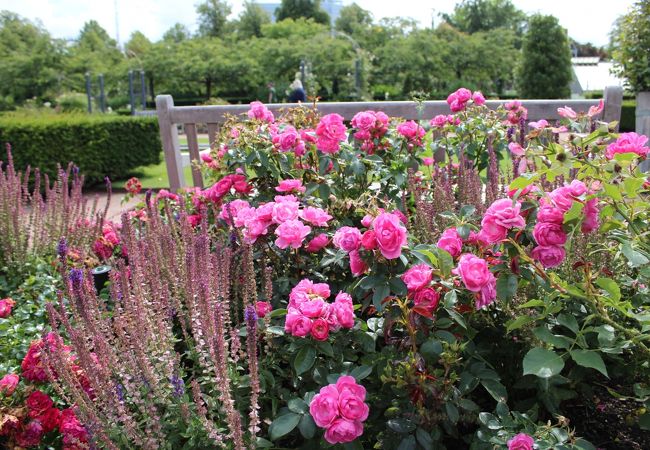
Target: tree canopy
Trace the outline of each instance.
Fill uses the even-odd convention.
[[[317,23],[328,24],[330,23],[330,18],[328,14],[320,8],[320,0],[282,0],[280,7],[276,9],[275,13],[277,21],[281,21],[288,18],[293,19],[303,18],[312,19]]]

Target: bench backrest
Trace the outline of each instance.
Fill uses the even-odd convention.
[[[175,106],[171,95],[158,95],[156,99],[157,113],[170,186],[173,191],[185,186],[183,171],[183,159],[178,137],[178,124],[182,125],[187,138],[190,161],[198,163],[192,165],[192,177],[194,186],[203,187],[203,179],[197,165],[200,160],[197,130],[197,124],[207,124],[210,146],[214,145],[219,126],[225,121],[227,116],[243,114],[249,110],[249,105],[203,106]],[[426,101],[419,109],[417,103],[412,101],[383,101],[379,102],[323,102],[318,104],[318,109],[321,114],[338,113],[348,121],[358,112],[368,110],[382,111],[392,117],[401,117],[407,120],[428,120],[439,114],[450,114],[450,109],[445,101]],[[522,105],[528,109],[528,120],[535,121],[542,119],[552,120],[559,119],[556,108],[568,106],[577,111],[587,111],[589,107],[597,105],[600,100],[522,100]],[[622,88],[615,86],[605,88],[603,120],[608,122],[621,120]],[[301,106],[298,104],[283,103],[266,105],[273,113],[278,113],[280,109]],[[487,106],[494,109],[505,102],[501,100],[488,100]],[[311,104],[303,104],[304,107],[311,107]]]

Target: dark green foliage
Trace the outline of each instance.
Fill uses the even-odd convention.
[[[650,0],[640,0],[635,3],[628,14],[618,19],[615,28],[612,33],[612,56],[619,65],[615,68],[617,74],[626,78],[629,87],[633,92],[650,91]]]
[[[197,5],[196,10],[199,16],[198,25],[199,23],[198,34],[201,36],[216,37],[220,37],[224,35],[226,31],[228,14],[229,15],[231,11],[230,7],[225,1],[217,0],[204,0],[203,2]]]
[[[280,7],[277,8],[275,12],[276,18],[279,21],[289,18],[295,19],[302,18],[312,18],[316,23],[329,24],[330,18],[328,14],[320,8],[320,0],[282,0]]]
[[[515,6],[510,0],[463,0],[456,5],[452,14],[442,14],[444,20],[459,30],[470,34],[480,31],[488,31],[500,28],[505,28],[510,29],[518,33],[522,33],[526,20],[526,14]]]
[[[633,100],[627,100],[623,102],[621,113],[620,125],[619,127],[622,132],[626,132],[635,131],[636,123],[636,102]]]
[[[571,59],[571,54],[566,30],[560,26],[556,17],[539,15],[530,16],[528,30],[524,38],[522,53],[522,60],[518,72],[519,93],[524,98],[565,98],[570,96],[569,84],[572,78]]]
[[[26,116],[22,115],[0,116],[0,142],[4,148],[5,143],[11,143],[15,164],[18,170],[22,170],[28,165],[39,168],[51,178],[56,177],[57,163],[64,167],[71,161],[80,168],[89,183],[100,182],[107,176],[112,179],[124,178],[133,169],[139,166],[159,163],[161,147],[157,122],[155,118],[138,118],[118,116],[58,115]]]

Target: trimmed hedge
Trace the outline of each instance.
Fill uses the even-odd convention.
[[[624,100],[622,106],[620,125],[620,131],[627,132],[631,131],[635,131],[636,123],[636,100]]]
[[[62,114],[19,115],[12,114],[0,117],[0,142],[3,146],[7,143],[11,143],[15,166],[21,170],[28,166],[40,168],[41,172],[56,177],[57,163],[64,167],[71,161],[77,166],[90,184],[100,182],[107,176],[113,180],[124,179],[135,167],[160,163],[161,145],[156,117],[128,117],[113,115]]]

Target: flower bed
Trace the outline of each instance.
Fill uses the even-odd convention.
[[[593,449],[602,442],[569,413],[577,398],[586,401],[603,390],[632,404],[626,423],[629,447],[646,445],[639,429],[648,429],[648,323],[648,185],[637,164],[647,156],[646,138],[632,133],[617,135],[598,119],[602,107],[581,114],[561,107],[562,123],[526,123],[526,111],[516,100],[490,112],[481,94],[460,88],[447,99],[453,114],[435,117],[427,124],[400,120],[372,110],[355,115],[349,127],[335,113],[320,118],[317,111],[289,110],[278,119],[260,103],[253,103],[246,119],[232,118],[221,131],[216,149],[202,155],[202,171],[215,182],[208,188],[143,195],[142,207],[123,216],[121,224],[105,223],[93,243],[60,244],[56,264],[63,288],[58,301],[47,304],[51,332],[38,344],[44,378],[85,427],[77,445],[91,442],[107,448],[209,448],[423,448]],[[98,293],[84,257],[92,256],[112,266],[109,282]],[[44,424],[37,413],[22,425]],[[132,195],[141,195],[136,179],[129,183]],[[17,443],[18,435],[8,430],[5,439]]]

